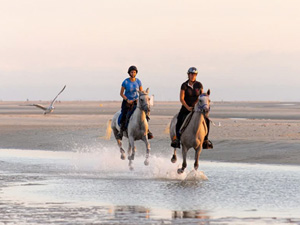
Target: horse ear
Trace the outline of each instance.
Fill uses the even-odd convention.
[[[207,94],[208,95],[210,95],[210,89],[208,89]]]
[[[147,95],[149,92],[149,88],[147,88],[146,91]]]

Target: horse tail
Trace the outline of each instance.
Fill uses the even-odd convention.
[[[169,122],[166,127],[164,131],[165,134],[169,134],[170,132],[170,122]]]
[[[106,135],[102,137],[103,139],[108,140],[111,138],[112,128],[111,127],[112,119],[109,119],[107,123],[106,134]]]

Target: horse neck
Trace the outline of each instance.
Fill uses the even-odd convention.
[[[138,121],[136,122],[141,122],[145,120],[146,118],[146,113],[141,109],[140,104],[138,101],[136,109],[134,113],[135,114],[136,114],[134,118]]]
[[[193,131],[196,133],[198,132],[201,126],[201,124],[204,119],[204,117],[203,112],[194,112],[190,122],[190,125],[191,123],[193,127]]]

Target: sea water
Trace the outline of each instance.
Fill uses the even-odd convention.
[[[227,163],[200,161],[198,171],[193,170],[193,160],[189,158],[187,170],[182,174],[176,174],[182,162],[180,156],[175,164],[171,163],[170,158],[152,155],[149,166],[143,165],[144,158],[142,154],[137,156],[134,161],[134,171],[129,171],[128,160],[121,160],[115,148],[104,147],[82,151],[63,152],[40,150],[0,149],[0,224],[170,224],[296,224],[300,224],[300,167],[296,166],[251,164]]]

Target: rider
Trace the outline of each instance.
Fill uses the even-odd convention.
[[[182,106],[179,113],[177,117],[176,132],[176,137],[174,137],[172,141],[171,146],[175,148],[180,148],[180,137],[181,135],[179,131],[187,115],[192,111],[193,111],[193,108],[197,102],[198,98],[203,92],[203,87],[201,83],[197,81],[196,82],[197,73],[198,75],[198,70],[194,67],[190,67],[187,72],[188,76],[188,80],[181,85],[180,96],[180,101],[182,104]],[[205,117],[205,119],[208,130],[207,134],[204,140],[203,147],[204,149],[213,148],[212,142],[208,140],[208,136],[210,128],[210,123],[209,118]]]
[[[133,65],[128,68],[128,73],[130,77],[125,79],[122,83],[121,87],[120,94],[123,99],[121,107],[120,132],[117,135],[117,139],[118,139],[122,140],[123,134],[123,133],[126,129],[126,125],[128,120],[131,114],[130,112],[134,110],[137,104],[138,95],[138,91],[142,91],[143,90],[141,81],[137,78],[136,77],[138,70],[136,66]],[[153,138],[153,134],[148,130],[148,139],[152,139]],[[147,120],[149,120],[150,119],[148,114],[147,116],[146,114]]]

